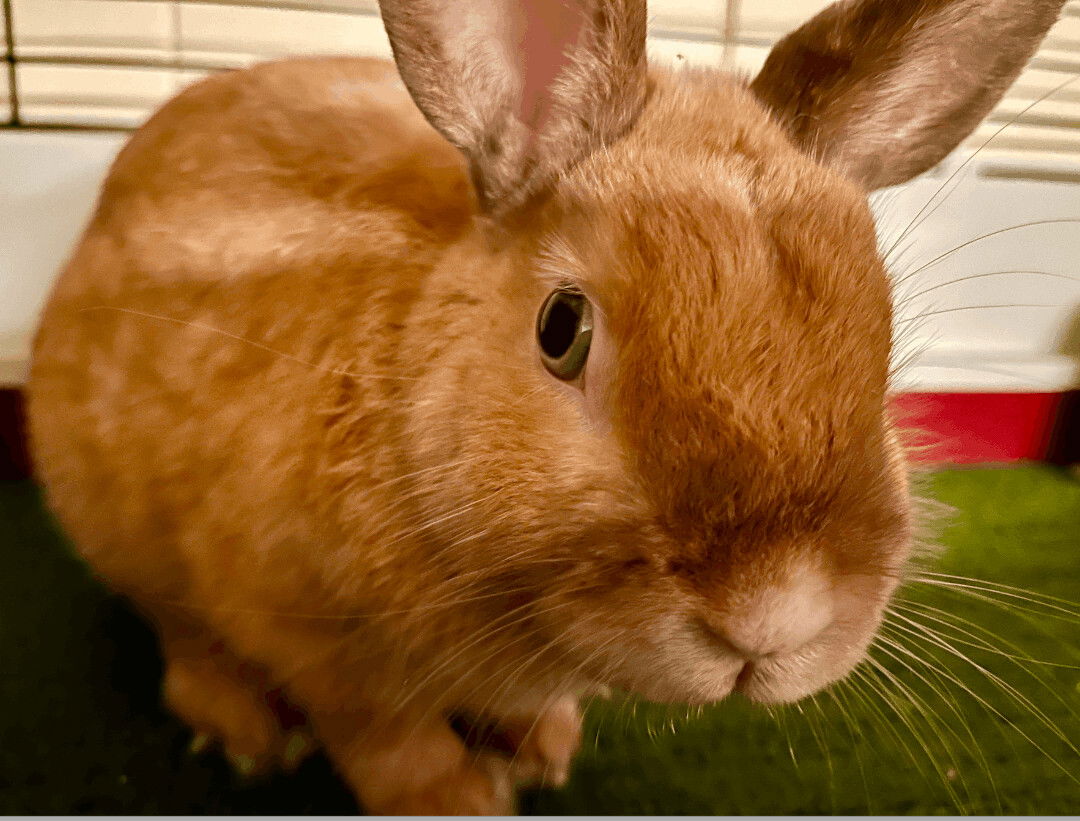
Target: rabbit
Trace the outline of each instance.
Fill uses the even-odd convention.
[[[95,573],[138,605],[160,634],[165,703],[245,772],[292,766],[320,747],[365,808],[374,813],[508,813],[519,783],[565,781],[580,737],[579,699],[617,687],[656,700],[707,703],[738,693],[763,705],[797,700],[841,679],[861,660],[910,561],[916,524],[906,458],[888,408],[892,325],[891,282],[878,249],[867,194],[927,171],[972,131],[1017,75],[1058,16],[1064,0],[846,0],[830,7],[779,42],[753,80],[712,70],[647,65],[645,0],[381,0],[395,62],[344,57],[286,59],[208,78],[180,93],[134,134],[114,163],[91,221],[50,296],[34,343],[27,408],[34,459],[51,508]]]

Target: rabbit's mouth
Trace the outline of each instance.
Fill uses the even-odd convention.
[[[853,630],[843,625],[828,630],[810,643],[792,651],[747,658],[717,644],[714,638],[702,634],[702,630],[692,627],[678,651],[685,666],[681,673],[675,671],[676,662],[658,677],[657,670],[666,666],[656,663],[651,670],[640,669],[631,673],[633,681],[617,682],[647,698],[658,701],[706,704],[723,700],[736,693],[756,703],[768,705],[794,702],[813,694],[846,676],[862,660],[873,635],[873,630]]]
[[[868,639],[851,643],[840,636],[839,631],[835,638],[827,635],[794,652],[747,661],[737,676],[733,689],[753,702],[764,704],[790,703],[811,695],[847,675],[862,660]]]
[[[797,567],[798,584],[771,585],[760,591],[732,599],[729,607],[705,606],[701,597],[693,610],[658,618],[643,634],[638,633],[639,650],[612,683],[654,700],[700,704],[723,700],[735,692],[759,704],[789,703],[804,698],[844,678],[862,662],[879,626],[885,606],[896,583],[887,575],[860,574],[843,579],[816,579],[808,566]]]

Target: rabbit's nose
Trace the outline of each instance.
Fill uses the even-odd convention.
[[[830,581],[824,573],[807,567],[801,567],[781,582],[769,585],[748,595],[732,597],[722,611],[713,610],[704,617],[705,625],[715,638],[730,651],[750,660],[793,652],[809,643],[824,631],[834,620],[834,604]]]

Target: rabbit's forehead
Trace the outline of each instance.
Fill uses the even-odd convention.
[[[694,109],[667,104],[658,92],[635,132],[603,154],[597,154],[561,182],[558,194],[562,215],[553,266],[569,269],[599,303],[610,352],[602,376],[606,413],[645,482],[668,500],[700,499],[695,515],[709,515],[734,496],[768,507],[779,495],[810,500],[831,495],[844,474],[836,467],[848,459],[860,466],[848,474],[869,483],[886,474],[884,405],[892,331],[890,284],[878,252],[875,228],[863,192],[791,147],[761,109],[750,105],[739,88],[719,88],[710,104],[735,106],[722,124],[711,114],[712,138],[686,137],[696,126]]]
[[[701,500],[692,516],[708,516],[735,495],[766,507],[783,497],[800,497],[805,508],[835,492],[843,474],[837,465],[855,458],[860,468],[845,474],[872,482],[885,472],[883,411],[891,340],[891,295],[868,212],[846,192],[811,191],[813,205],[797,194],[749,203],[738,181],[731,185],[676,192],[659,188],[629,192],[588,230],[568,233],[584,278],[594,278],[609,355],[597,377],[604,385],[604,407],[591,412],[608,417],[647,484],[655,484],[667,502]]]

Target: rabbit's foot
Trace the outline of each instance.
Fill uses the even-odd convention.
[[[381,812],[396,815],[510,815],[514,813],[514,786],[506,759],[496,754],[482,753],[470,755],[468,763],[451,770],[414,791],[403,792],[381,808]]]
[[[468,748],[502,756],[509,767],[508,777],[514,785],[541,784],[560,787],[568,779],[571,762],[580,742],[581,718],[576,699],[566,696],[554,702],[538,713],[501,718],[497,721],[483,722],[461,714],[451,717],[451,725]]]
[[[524,729],[522,738],[511,761],[513,777],[517,783],[527,784],[536,783],[553,786],[562,786],[568,779],[572,760],[580,744],[581,732],[581,716],[576,699],[566,696],[553,703],[527,724],[516,723],[519,730]]]
[[[168,663],[163,688],[165,701],[174,712],[191,726],[195,732],[189,750],[196,755],[217,744],[235,771],[245,777],[265,772],[274,767],[292,770],[314,749],[315,745],[307,728],[299,721],[287,731],[282,725],[281,712],[276,703],[280,698],[278,691],[266,690],[253,681],[247,680],[218,656],[174,658]]]
[[[375,814],[433,815],[508,815],[514,810],[514,787],[509,760],[505,755],[485,749],[470,749],[445,720],[426,714],[399,715],[380,719],[378,712],[352,711],[340,709],[320,713],[314,709],[310,713],[320,739],[339,771],[355,793],[367,812]]]

